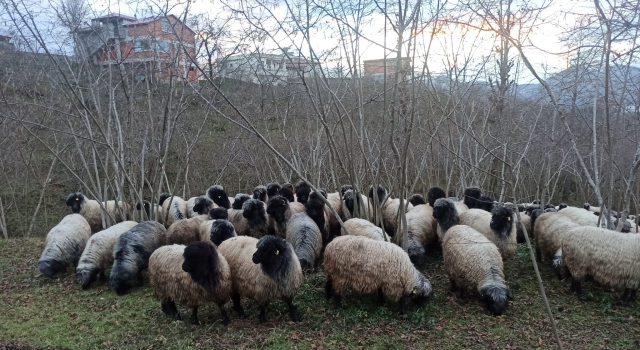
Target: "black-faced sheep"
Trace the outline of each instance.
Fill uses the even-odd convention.
[[[206,196],[202,196],[198,197],[194,197],[190,198],[187,202],[188,212],[188,218],[192,218],[199,215],[204,215],[208,214],[210,210],[214,208],[214,202]]]
[[[187,246],[181,245],[173,245],[161,247],[154,251],[149,260],[149,274],[150,282],[154,290],[154,297],[161,302],[162,311],[167,315],[177,320],[182,320],[175,302],[183,304],[192,309],[191,322],[195,324],[199,324],[197,313],[200,306],[208,302],[215,302],[220,309],[224,324],[229,324],[229,318],[223,306],[228,301],[231,291],[231,275],[229,267],[224,257],[217,252],[213,245],[207,242],[198,242]]]
[[[136,210],[141,211],[144,207],[145,214],[141,214],[142,221],[156,220],[162,224],[164,223],[164,218],[162,206],[156,203],[154,205],[154,209],[152,214],[151,209],[151,203],[145,200],[142,206],[138,202],[136,206]]]
[[[432,295],[432,288],[428,279],[413,266],[408,256],[400,247],[386,242],[376,241],[360,236],[343,236],[335,239],[327,245],[324,255],[324,269],[326,276],[326,295],[328,300],[333,298],[337,306],[341,306],[341,296],[350,291],[360,294],[378,293],[381,303],[385,297],[394,303],[398,303],[401,313],[404,313],[406,306],[413,303],[419,305],[428,301]]]
[[[38,262],[38,268],[41,274],[47,277],[52,277],[65,272],[68,265],[76,266],[91,235],[91,227],[85,218],[79,214],[71,214],[64,217],[61,222],[51,229],[47,235],[45,247]]]
[[[299,207],[300,203],[290,203],[286,198],[279,195],[277,195],[270,198],[267,207],[266,211],[269,216],[269,234],[272,234],[282,238],[286,238],[286,227],[290,218],[297,213],[304,211],[304,205],[302,205],[302,211]]]
[[[106,279],[104,272],[113,265],[113,254],[114,246],[120,235],[137,225],[138,223],[134,221],[126,221],[112,226],[91,236],[88,241],[80,258],[76,271],[76,276],[83,289],[88,289],[92,283],[96,280],[99,274],[101,278]]]
[[[640,286],[640,241],[640,236],[622,233],[595,227],[582,227],[572,228],[567,234],[562,244],[562,255],[561,262],[562,270],[568,271],[572,279],[571,289],[580,296],[582,292],[581,281],[588,276],[592,277],[595,281],[603,285],[614,288],[625,288],[622,298],[623,305],[635,300],[637,290]]]
[[[326,219],[325,212],[325,204],[316,191],[312,191],[308,196],[307,202],[305,204],[305,211],[308,216],[315,222],[321,233],[322,241],[323,246],[327,244],[330,238],[329,236],[330,228]],[[320,193],[326,198],[328,198],[327,194],[321,189],[319,189]]]
[[[477,292],[488,310],[497,316],[502,314],[508,306],[508,289],[505,283],[502,258],[496,246],[481,233],[466,225],[456,225],[447,230],[442,245],[445,271],[451,281],[451,291],[455,293],[457,297],[461,297],[464,290]]]
[[[372,208],[366,196],[360,194],[360,201],[356,204],[357,198],[355,192],[352,190],[347,190],[343,195],[344,205],[341,206],[340,210],[341,220],[345,221],[355,217],[356,206],[359,206],[362,214],[371,216],[372,212]]]
[[[173,196],[169,193],[162,193],[159,198],[159,205],[162,206],[163,215],[165,216],[164,223],[165,227],[170,227],[174,222],[188,218],[187,217],[187,210],[188,212],[187,204],[182,198],[177,196]]]
[[[218,207],[219,208],[214,208],[209,211],[209,216],[212,220],[216,220],[220,219],[224,220],[228,220],[228,211],[227,209]]]
[[[283,187],[275,194],[283,197],[287,199],[290,203],[294,203],[295,202],[295,198],[293,190],[287,187]],[[271,198],[272,197],[268,198],[271,199]]]
[[[260,306],[260,314],[259,319],[261,323],[266,322],[266,308],[269,302],[274,299],[282,299],[287,303],[292,321],[299,321],[300,319],[293,304],[293,300],[303,281],[303,274],[298,259],[293,250],[292,246],[283,239],[271,235],[267,235],[258,240],[254,238],[240,236],[229,239],[221,243],[217,251],[226,258],[230,267],[232,278],[232,298],[235,311],[244,318],[244,312],[240,303],[240,298],[245,297],[256,300]]]
[[[601,210],[601,208],[600,207],[596,207],[592,206],[588,203],[584,203],[583,206],[583,208],[591,212],[599,214]]]
[[[424,263],[425,255],[425,248],[438,240],[437,229],[437,223],[433,216],[433,208],[429,205],[418,205],[406,214],[407,223],[408,241],[408,253],[411,260],[416,266],[420,266]],[[403,242],[403,233],[398,231],[397,242]]]
[[[488,196],[481,196],[476,200],[476,204],[477,208],[491,213],[494,207],[494,199]]]
[[[273,183],[271,183],[267,184],[266,188],[267,192],[267,201],[269,196],[270,197],[275,196],[280,189],[281,189],[281,185],[279,183],[275,182]]]
[[[480,197],[482,192],[480,188],[473,186],[465,189],[463,203],[470,209],[478,208],[477,203],[477,201]]]
[[[303,271],[308,271],[313,270],[315,266],[315,262],[320,256],[323,245],[323,241],[321,233],[316,223],[309,217],[307,213],[297,213],[290,218],[286,228],[286,241],[291,244],[298,259],[301,267]]]
[[[233,210],[242,210],[243,204],[247,201],[253,198],[247,194],[240,193],[242,194],[238,194],[234,197],[234,201],[231,208]]]
[[[562,203],[558,206],[557,210],[559,211],[568,207],[567,204],[563,203]]]
[[[260,186],[255,187],[253,191],[253,199],[257,199],[261,201],[266,203],[268,198],[267,192],[267,188],[264,186],[260,185]]]
[[[418,205],[422,205],[427,204],[427,203],[422,195],[418,194],[414,194],[409,200],[409,203],[414,207]]]
[[[109,280],[111,288],[115,290],[118,295],[123,295],[130,289],[142,284],[142,270],[148,266],[149,256],[159,247],[165,244],[166,228],[157,222],[151,221],[146,221],[140,223],[121,235],[115,244],[113,253],[114,261]]]
[[[237,235],[248,236],[256,238],[260,238],[269,233],[269,225],[267,215],[266,215],[264,203],[256,199],[249,199],[244,202],[242,206],[242,210],[229,210],[229,220],[234,227]]]
[[[306,203],[312,190],[310,186],[306,183],[304,181],[300,181],[295,187],[295,189],[296,201],[301,203],[304,204]]]
[[[429,205],[433,208],[436,200],[442,198],[446,198],[446,194],[445,191],[438,187],[434,187],[430,188],[427,194],[428,200]]]
[[[366,220],[357,218],[353,218],[346,221],[344,223],[350,234],[356,236],[360,236],[368,238],[374,240],[390,242],[390,239],[388,235],[383,235],[382,229],[378,227],[372,223]],[[347,235],[343,228],[341,232],[342,237]]]
[[[82,215],[86,219],[94,233],[99,231],[103,228],[102,223],[102,213],[100,205],[97,200],[90,200],[80,192],[78,192],[69,194],[66,201],[66,205],[71,207],[73,213]],[[110,222],[109,215],[116,223],[121,222],[127,218],[132,218],[132,214],[131,207],[126,203],[119,201],[116,206],[116,201],[108,201],[102,203],[105,210],[108,215],[105,214],[105,219],[107,223]]]
[[[219,246],[222,242],[226,240],[237,236],[234,226],[230,222],[226,220],[212,220],[209,231],[210,233],[210,240],[214,245]]]
[[[231,202],[224,188],[220,185],[215,185],[208,188],[207,192],[207,196],[219,207],[229,209],[231,206]]]
[[[471,209],[458,215],[454,203],[446,199],[440,199],[435,203],[434,215],[439,225],[438,231],[441,241],[446,234],[446,230],[456,224],[456,223],[469,226],[481,233],[497,246],[504,260],[507,260],[513,257],[517,248],[517,238],[516,227],[514,224],[513,213],[510,209],[503,206],[496,206],[491,214],[481,209]]]

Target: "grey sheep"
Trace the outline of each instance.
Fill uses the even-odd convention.
[[[126,221],[112,226],[91,236],[87,243],[81,256],[76,271],[76,276],[83,289],[88,289],[96,279],[99,274],[101,278],[106,279],[104,272],[113,265],[113,254],[114,246],[120,235],[137,225],[138,223],[134,221]]]
[[[314,220],[309,217],[307,213],[297,213],[291,217],[286,229],[286,241],[291,244],[298,259],[301,267],[303,271],[314,270],[316,260],[320,257],[323,244],[322,236],[320,230]]]
[[[56,226],[51,229],[47,235],[45,248],[38,262],[38,269],[45,277],[52,277],[65,272],[68,265],[76,266],[82,254],[84,248],[91,235],[91,227],[85,218],[79,214],[71,214],[64,217]]]
[[[160,223],[153,221],[146,221],[140,223],[121,235],[118,239],[115,245],[113,254],[114,262],[109,278],[111,288],[115,290],[118,295],[123,295],[130,289],[138,286],[142,284],[142,270],[148,267],[149,258],[156,249],[165,244],[166,229]]]

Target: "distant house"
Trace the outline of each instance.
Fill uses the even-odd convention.
[[[109,14],[91,20],[91,26],[79,30],[78,35],[84,52],[94,65],[105,68],[122,62],[125,68],[135,69],[135,76],[139,81],[149,78],[159,81],[168,81],[173,73],[173,80],[180,80],[185,79],[191,82],[197,82],[197,76],[195,68],[188,56],[195,57],[195,32],[173,15],[140,19],[119,14]]]
[[[306,77],[313,77],[321,72],[317,71],[319,68],[319,64],[317,61],[308,59],[303,57],[295,57],[291,54],[288,54],[289,58],[286,61],[286,69],[288,73],[289,78],[295,79],[298,78],[300,73]]]
[[[0,29],[0,51],[4,52],[7,51],[14,51],[15,47],[13,43],[10,42],[11,38],[12,38],[11,34],[8,30],[2,29]]]
[[[386,62],[386,70],[387,76],[391,75],[395,75],[396,71],[396,64],[399,60],[396,58],[388,58],[386,59],[364,60],[364,72],[365,76],[369,76],[382,79],[384,77],[385,69],[385,60]],[[401,60],[401,69],[399,73],[404,76],[410,73],[412,68],[411,62],[412,64],[411,58],[407,57],[403,57]]]
[[[227,78],[231,78],[249,82],[265,84],[265,83],[277,85],[282,84],[287,82],[287,72],[284,55],[272,54],[268,54],[256,52],[244,53],[232,55],[216,61],[215,64],[218,68],[221,77]]]

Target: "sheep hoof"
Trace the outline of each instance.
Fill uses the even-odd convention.
[[[227,317],[225,317],[225,319],[224,317],[222,321],[223,325],[225,325],[226,326],[230,324],[230,319]]]
[[[292,321],[295,322],[301,322],[302,320],[300,316],[296,313],[292,313],[290,316]]]

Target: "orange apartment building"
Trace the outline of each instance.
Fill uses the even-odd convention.
[[[101,68],[105,68],[122,63],[126,69],[133,69],[136,80],[141,81],[148,79],[160,82],[168,82],[172,74],[174,81],[187,80],[194,83],[198,81],[196,68],[192,61],[195,57],[195,32],[173,15],[140,19],[119,14],[108,14],[108,15],[92,19],[90,27],[80,29],[78,33],[83,50],[93,64]]]

